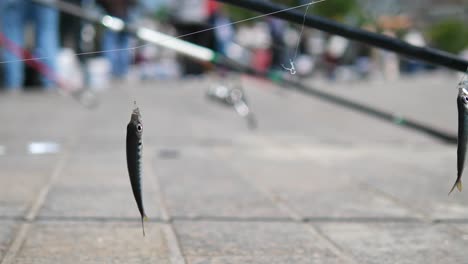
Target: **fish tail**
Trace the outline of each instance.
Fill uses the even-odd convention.
[[[144,222],[147,221],[148,221],[148,217],[145,215],[144,214],[141,218],[142,229],[143,231],[143,236],[145,236]]]
[[[461,179],[457,179],[455,183],[451,189],[449,193],[449,196],[455,188],[456,186],[457,188],[461,193],[462,189],[462,184]]]

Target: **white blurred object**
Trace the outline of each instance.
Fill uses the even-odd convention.
[[[307,75],[311,73],[314,68],[315,64],[315,62],[313,58],[311,56],[307,55],[302,55],[298,56],[295,63],[296,65],[296,69],[299,75]]]
[[[420,47],[422,47],[426,45],[426,43],[422,34],[422,33],[416,30],[412,29],[405,35],[403,39],[408,43],[415,46]]]
[[[241,63],[245,64],[249,62],[252,55],[250,51],[235,43],[230,43],[230,44],[227,49],[226,53],[227,57],[240,63]]]
[[[285,32],[283,36],[283,40],[286,45],[291,48],[296,48],[297,45],[300,40],[300,36],[298,31],[290,27],[288,27],[285,31]]]
[[[81,89],[84,84],[84,76],[77,57],[72,49],[68,48],[63,48],[59,53],[57,59],[57,75],[59,79],[64,81],[69,87],[68,87],[71,91],[75,91]]]
[[[264,22],[258,22],[260,23],[256,23],[253,29],[252,35],[253,47],[255,48],[264,49],[269,47],[272,45],[272,41],[269,29],[268,24]]]
[[[325,49],[325,42],[324,38],[321,35],[317,34],[313,34],[315,35],[309,38],[308,39],[307,44],[308,52],[313,55],[322,55]]]
[[[0,155],[5,155],[6,151],[6,147],[1,145],[0,146]]]
[[[353,71],[352,67],[346,66],[340,66],[336,68],[336,73],[335,71],[336,76],[336,80],[344,82],[354,81],[358,79],[357,76],[357,74]]]
[[[335,58],[341,58],[344,53],[350,41],[345,38],[339,36],[333,35],[329,40],[327,51],[329,54]]]
[[[168,1],[170,13],[174,19],[178,22],[189,23],[205,23],[207,20],[209,15],[206,9],[204,4],[199,0],[171,0],[173,1]]]
[[[254,25],[250,27],[246,26],[240,26],[236,38],[236,42],[240,44],[241,46],[249,48],[266,48],[270,47],[272,41],[271,38],[268,26],[269,25],[263,22],[261,22]]]
[[[111,77],[111,64],[106,58],[102,57],[92,58],[87,60],[87,67],[89,75],[89,84],[90,88],[97,91],[102,90],[109,88],[110,81]]]
[[[42,154],[49,154],[56,153],[60,151],[60,146],[58,143],[52,142],[32,142],[28,144],[28,153],[31,154],[35,155]]]
[[[382,64],[383,70],[383,72],[385,79],[390,80],[396,80],[398,79],[400,75],[399,64],[398,56],[395,54],[391,52],[385,51],[380,51],[381,53],[383,65]]]

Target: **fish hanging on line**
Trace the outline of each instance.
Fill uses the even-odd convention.
[[[468,130],[468,82],[463,79],[459,85],[459,92],[457,97],[458,119],[458,132],[457,155],[457,178],[455,183],[449,193],[449,194],[457,187],[458,191],[462,191],[462,184],[461,179],[463,172],[466,154]]]
[[[148,219],[145,213],[143,205],[141,184],[142,168],[142,136],[143,128],[141,116],[139,109],[134,101],[134,109],[131,115],[131,119],[127,126],[126,145],[126,150],[127,164],[132,190],[141,216],[141,220],[143,232],[143,236],[145,236],[144,226],[144,222]]]

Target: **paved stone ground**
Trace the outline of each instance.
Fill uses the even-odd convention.
[[[117,86],[101,95],[101,106],[94,110],[86,110],[70,99],[51,93],[0,94],[0,263],[337,263],[468,263],[468,191],[446,195],[455,178],[455,146],[447,145],[425,135],[288,90],[282,89],[262,81],[245,78],[242,81],[259,121],[259,129],[252,132],[232,110],[206,100],[204,91],[216,81],[209,78],[179,81],[166,81],[137,85]],[[456,131],[455,85],[458,80],[455,76],[433,75],[390,82],[380,82],[341,84],[314,83],[325,91],[406,115],[452,133]],[[144,201],[150,220],[146,225],[147,237],[143,237],[126,170],[124,147],[125,128],[130,116],[133,100],[137,100],[143,115],[144,126]],[[27,143],[50,140],[60,144],[60,153],[41,155],[27,154]]]

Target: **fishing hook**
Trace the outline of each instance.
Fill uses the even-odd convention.
[[[296,70],[295,68],[294,61],[290,59],[290,63],[291,67],[289,68],[285,67],[282,63],[281,65],[283,68],[284,69],[290,72],[290,74],[294,75],[295,73],[296,75]]]

